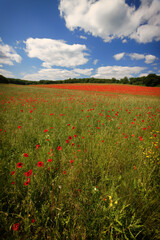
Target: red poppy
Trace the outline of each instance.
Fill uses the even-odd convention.
[[[28,157],[28,154],[26,153],[24,153],[24,157]]]
[[[47,162],[52,162],[52,159],[48,159]]]
[[[61,151],[62,149],[61,145],[60,147],[59,145],[57,148],[58,151]]]
[[[32,219],[32,223],[36,222],[35,221],[35,219]]]
[[[73,161],[73,160],[71,160],[70,162],[72,165]]]
[[[30,179],[29,179],[23,184],[26,186],[30,183]]]
[[[43,167],[43,162],[41,161],[40,160],[37,164],[38,167]]]
[[[21,129],[21,126],[18,126],[19,129]]]
[[[29,172],[25,172],[25,176],[28,177],[32,175],[32,170],[27,171]]]
[[[69,143],[69,140],[66,140],[66,143]]]
[[[143,140],[143,139],[140,135],[139,138],[142,142]]]
[[[44,133],[49,131],[47,130],[49,129],[46,129],[45,128]]]
[[[66,173],[65,169],[63,172],[64,176]]]
[[[77,137],[77,135],[74,135],[74,137]]]
[[[13,231],[18,231],[20,224],[18,223],[15,223],[15,225],[14,223],[12,227]]]
[[[70,135],[69,137],[70,141],[72,138]]]
[[[134,170],[136,170],[136,166],[134,165],[133,169],[134,167]]]
[[[13,181],[12,184],[13,185],[16,183]]]
[[[12,171],[11,175],[14,175],[15,173],[15,171]]]
[[[23,163],[19,162],[18,164],[17,162],[17,168],[22,168],[23,167]]]
[[[23,110],[19,110],[22,112],[23,112]]]
[[[38,143],[36,146],[36,149],[38,149],[40,145]]]
[[[72,127],[72,129],[75,129],[75,127]]]

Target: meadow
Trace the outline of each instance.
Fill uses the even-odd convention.
[[[147,87],[127,93],[122,86],[120,91],[114,91],[114,85],[112,85],[111,90],[95,91],[94,86],[88,89],[74,89],[73,84],[70,89],[52,88],[1,84],[0,89],[0,214],[0,233],[1,239],[32,240],[68,240],[121,240],[125,239],[154,240],[160,239],[160,116],[160,88],[153,88],[149,91]]]

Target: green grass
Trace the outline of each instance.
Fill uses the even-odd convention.
[[[160,99],[155,97],[94,93],[66,90],[42,89],[25,86],[1,85],[0,94],[0,174],[1,178],[0,207],[0,229],[1,239],[11,240],[16,239],[43,239],[64,240],[69,239],[74,240],[137,239],[151,240],[160,239],[160,124]],[[24,174],[32,169],[32,174],[27,178]],[[22,169],[17,167],[17,163],[23,163]],[[37,162],[43,162],[43,167],[38,167]],[[26,187],[25,183],[29,177],[30,181]],[[13,229],[18,222],[17,231]],[[24,157],[24,153],[28,153],[28,157]],[[61,145],[61,150],[56,149]]]

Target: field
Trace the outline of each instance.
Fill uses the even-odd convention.
[[[44,86],[38,87],[32,86],[0,85],[0,177],[0,231],[1,239],[10,240],[14,239],[18,240],[33,239],[41,240],[45,239],[54,240],[120,240],[127,239],[152,240],[160,239],[160,115],[160,88],[137,87],[112,85],[108,88],[104,85],[69,85]],[[71,89],[61,89],[66,86]]]

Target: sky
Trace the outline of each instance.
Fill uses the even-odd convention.
[[[7,77],[38,81],[43,79],[48,80],[61,80],[71,78],[86,78],[90,77],[111,79],[112,78],[120,79],[126,76],[129,78],[132,77],[146,76],[151,73],[160,74],[160,0],[0,0],[0,7],[1,11],[0,18],[0,74]]]

